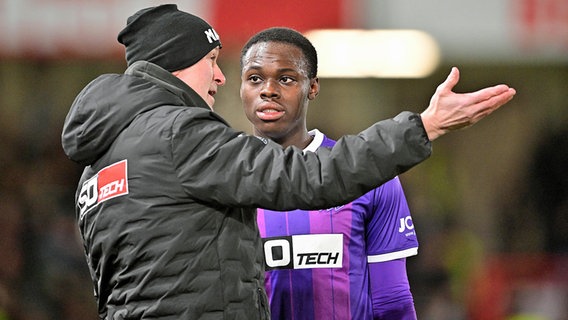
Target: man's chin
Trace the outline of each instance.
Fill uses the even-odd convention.
[[[209,95],[206,100],[207,105],[208,105],[211,110],[214,110],[213,105],[214,107],[215,99],[214,97]]]

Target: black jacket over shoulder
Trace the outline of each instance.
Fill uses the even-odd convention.
[[[103,74],[85,87],[75,100],[65,121],[62,136],[63,149],[71,159],[85,166],[76,195],[76,212],[87,260],[92,276],[101,319],[269,319],[263,281],[262,249],[255,216],[255,207],[277,210],[327,208],[348,202],[419,163],[431,154],[431,146],[417,114],[404,112],[392,119],[379,122],[361,133],[339,139],[333,149],[320,148],[316,153],[305,153],[294,147],[283,149],[276,143],[235,131],[183,82],[158,66],[142,61],[134,64],[123,74]]]

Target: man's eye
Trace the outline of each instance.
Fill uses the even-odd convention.
[[[249,81],[250,81],[255,83],[260,81],[262,79],[258,76],[254,75],[249,77]]]
[[[294,79],[290,77],[286,76],[285,76],[281,78],[281,82],[286,83],[290,83],[290,82],[294,81]]]

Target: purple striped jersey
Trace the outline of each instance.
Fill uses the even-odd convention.
[[[272,319],[288,320],[311,319],[373,319],[368,264],[402,258],[417,254],[418,243],[408,206],[399,179],[395,178],[348,204],[323,210],[298,210],[283,212],[258,209],[257,221],[263,242],[266,272],[265,284],[270,304]],[[314,140],[304,151],[314,151],[318,148],[332,146],[335,142],[317,130],[313,130],[309,133],[314,136]]]

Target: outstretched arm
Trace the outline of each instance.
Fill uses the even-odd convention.
[[[512,99],[516,92],[514,89],[503,84],[485,88],[475,92],[459,94],[452,91],[459,81],[459,70],[454,66],[449,75],[445,81],[437,87],[436,91],[432,97],[429,106],[421,114],[425,129],[430,140],[432,141],[449,132],[470,126],[479,121]]]

